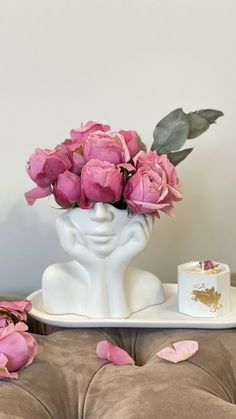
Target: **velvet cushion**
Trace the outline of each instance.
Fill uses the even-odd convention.
[[[235,404],[236,394],[236,330],[150,329],[58,329],[45,326],[43,331],[49,335],[35,335],[39,345],[38,354],[32,365],[20,371],[19,380],[1,380],[0,385],[0,419],[46,419],[50,418],[61,419],[157,419],[227,419],[236,418],[236,408]],[[193,339],[199,342],[199,351],[189,360],[176,364],[171,364],[156,357],[155,352],[172,343],[183,339]],[[136,362],[136,366],[116,366],[98,358],[95,353],[96,345],[102,339],[107,339],[127,350]],[[39,330],[39,324],[35,323],[35,330]]]

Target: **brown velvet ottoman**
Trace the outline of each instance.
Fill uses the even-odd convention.
[[[14,419],[83,419],[171,419],[227,419],[236,418],[236,330],[156,329],[60,329],[43,325],[31,320],[31,326],[39,345],[38,353],[32,365],[21,371],[18,380],[1,380],[0,385],[0,419]],[[199,342],[199,351],[189,360],[176,364],[171,364],[156,357],[155,352],[177,340],[194,339]],[[126,349],[135,360],[136,365],[117,366],[97,358],[95,351],[97,343],[105,338]]]

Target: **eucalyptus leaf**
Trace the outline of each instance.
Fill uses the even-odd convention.
[[[181,151],[171,152],[167,154],[168,158],[174,166],[176,166],[188,156],[193,150],[193,148],[187,148],[189,149],[179,150]]]
[[[171,112],[160,121],[155,128],[153,133],[154,141],[152,145],[151,150],[156,150],[160,154],[169,153],[169,152],[177,150],[181,148],[187,139],[189,130],[188,118],[181,108],[180,108]]]
[[[223,116],[224,115],[222,111],[210,109],[207,109],[203,110],[199,110],[197,113],[201,116],[205,118],[211,124],[215,122],[218,118]]]
[[[187,114],[189,125],[188,139],[192,139],[197,137],[199,136],[209,128],[210,124],[206,118],[202,116],[197,112],[192,112],[188,114]]]

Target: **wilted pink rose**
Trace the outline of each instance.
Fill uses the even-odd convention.
[[[81,199],[80,204],[81,208],[86,208],[91,207],[91,203],[100,202],[105,202],[109,203],[119,201],[121,197],[123,188],[123,175],[120,170],[113,164],[99,160],[93,159],[86,163],[82,170],[81,177]]]
[[[72,166],[70,170],[74,173],[79,174],[80,174],[83,166],[86,162],[85,157],[84,159],[83,145],[83,141],[81,140],[77,140],[67,139],[61,144],[61,148],[63,146],[67,148],[69,154],[72,162]]]
[[[141,166],[134,175],[129,178],[125,187],[123,195],[126,203],[130,209],[134,212],[143,213],[147,213],[155,215],[159,217],[159,210],[167,212],[170,214],[173,210],[172,206],[172,202],[169,202],[166,198],[168,194],[168,189],[166,175],[161,168],[159,172],[153,171],[150,167],[146,166]]]
[[[71,161],[67,152],[66,148],[60,149],[55,149],[51,151],[50,150],[37,148],[31,156],[27,167],[27,171],[32,180],[41,188],[47,187],[55,181],[60,173],[70,169],[72,165]]]
[[[32,361],[37,351],[37,343],[35,339],[28,332],[27,334],[28,326],[24,323],[20,322],[15,325],[10,324],[6,327],[0,329],[0,353],[4,354],[7,359],[7,363],[5,363],[5,366],[9,372],[14,372],[29,365]]]
[[[83,140],[87,138],[92,132],[97,131],[101,131],[105,132],[109,130],[110,130],[110,126],[108,125],[92,121],[88,121],[85,125],[82,124],[80,128],[75,128],[70,131],[71,138],[74,140]]]
[[[22,321],[27,319],[27,313],[31,310],[32,306],[32,302],[30,300],[24,299],[23,300],[13,301],[0,301],[0,328],[3,327],[7,326],[8,324],[12,323],[16,324],[17,322]]]
[[[81,183],[80,177],[77,175],[67,170],[65,172],[59,175],[57,179],[55,189],[54,187],[53,193],[55,200],[57,204],[64,208],[69,207],[71,204],[78,203],[80,199]]]
[[[105,133],[100,131],[96,131],[87,137],[84,143],[84,156],[87,161],[93,159],[97,159],[111,163],[118,164],[129,161],[130,159],[130,154],[127,146],[123,136],[117,132],[110,131]]]
[[[131,130],[129,131],[124,130],[120,130],[119,132],[124,138],[130,153],[130,157],[133,158],[139,151],[138,136],[136,132]]]
[[[132,158],[141,150],[147,151],[146,150],[146,145],[143,143],[142,142],[136,131],[130,130],[128,131],[124,130],[120,130],[119,132],[124,138],[130,153],[130,157]]]
[[[161,168],[165,172],[167,181],[168,189],[168,197],[170,200],[177,201],[181,200],[183,198],[182,194],[180,190],[180,182],[177,176],[176,170],[174,165],[170,162],[166,154],[158,155],[155,151],[151,151],[147,153],[141,152],[137,155],[136,167],[138,168],[145,165],[150,167],[153,170],[159,173]]]

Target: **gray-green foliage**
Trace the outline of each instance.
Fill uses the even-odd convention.
[[[224,114],[221,111],[209,109],[192,112],[187,114],[180,108],[171,112],[160,121],[156,126],[153,133],[154,141],[150,150],[156,150],[158,154],[167,154],[169,159],[175,166],[187,157],[194,148],[190,148],[179,151],[178,150],[183,146],[187,139],[192,139],[199,136],[209,128],[210,124],[215,123],[216,120]]]

